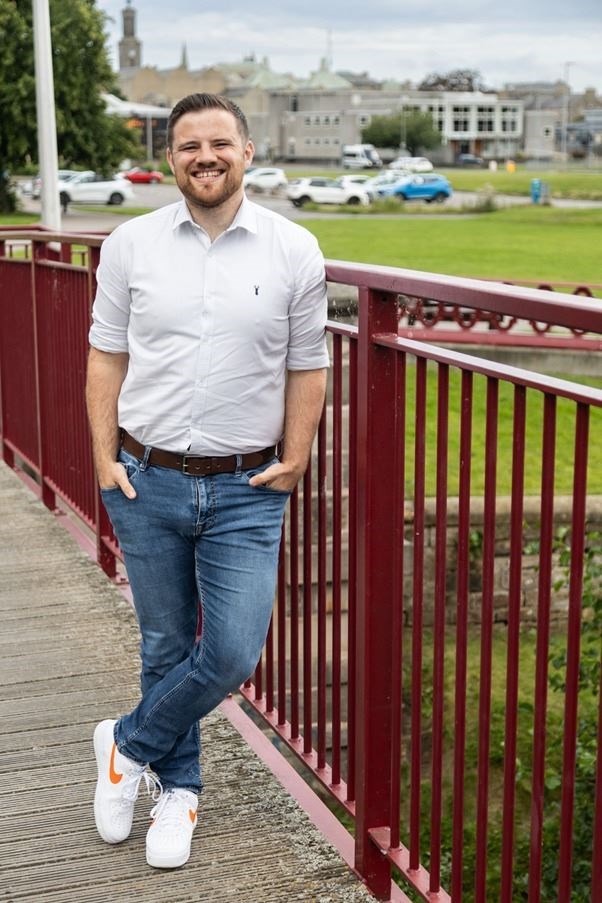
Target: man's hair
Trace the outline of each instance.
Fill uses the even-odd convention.
[[[222,95],[206,93],[193,93],[179,100],[170,113],[167,126],[167,146],[172,149],[174,127],[179,119],[187,113],[213,109],[222,109],[232,114],[235,118],[239,133],[245,145],[249,139],[249,129],[246,117],[240,108],[230,100]]]

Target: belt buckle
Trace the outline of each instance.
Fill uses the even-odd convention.
[[[188,458],[194,456],[184,455],[183,454],[182,461],[181,472],[184,474],[188,475],[189,474],[188,467]]]

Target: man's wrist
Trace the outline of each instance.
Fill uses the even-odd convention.
[[[298,459],[290,459],[283,455],[280,462],[291,474],[301,478],[304,474],[307,468],[307,458],[301,461]]]

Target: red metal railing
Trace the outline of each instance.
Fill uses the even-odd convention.
[[[354,824],[357,870],[378,898],[389,898],[391,873],[426,901],[490,901],[602,899],[602,800],[601,709],[581,682],[582,646],[589,643],[582,606],[585,553],[597,508],[589,491],[600,494],[598,450],[602,443],[602,391],[414,341],[398,334],[399,300],[408,297],[602,335],[602,303],[537,290],[394,269],[329,262],[328,280],[359,287],[359,326],[329,324],[333,363],[328,398],[309,470],[292,498],[285,525],[274,616],[264,654],[242,693]],[[100,239],[19,233],[34,245],[30,257],[4,256],[3,240],[17,236],[0,234],[0,381],[4,459],[33,473],[50,508],[60,499],[96,531],[99,563],[114,577],[118,550],[95,491],[83,401],[83,376],[89,308]],[[597,739],[591,771],[592,811],[581,811],[579,743],[582,715],[594,719]],[[537,534],[535,591],[524,583],[529,529]],[[555,531],[561,521],[569,526],[565,591]],[[558,657],[565,693],[560,706],[549,679]],[[71,255],[75,243],[88,247],[87,268]],[[573,482],[568,505],[557,498],[569,478]],[[557,594],[566,592],[566,618],[555,606]],[[47,246],[58,241],[57,259],[48,259]],[[527,627],[528,592],[536,599]],[[536,524],[527,525],[535,496]],[[584,894],[583,861],[590,870]],[[592,824],[584,847],[582,826]]]

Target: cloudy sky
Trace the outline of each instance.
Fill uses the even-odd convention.
[[[143,64],[166,68],[179,64],[182,45],[186,41],[190,68],[200,68],[211,63],[235,61],[252,52],[259,58],[267,56],[273,70],[307,76],[327,53],[329,31],[334,70],[369,71],[374,77],[419,81],[429,72],[463,68],[479,69],[488,87],[500,87],[507,81],[539,80],[554,81],[567,73],[574,92],[593,85],[602,94],[602,0],[405,0],[282,0],[274,4],[259,0],[222,0],[214,5],[191,0],[133,0],[137,15],[137,34],[143,45]],[[97,0],[97,5],[113,19],[107,23],[113,63],[116,68],[116,46],[121,34],[121,13],[125,0]]]

